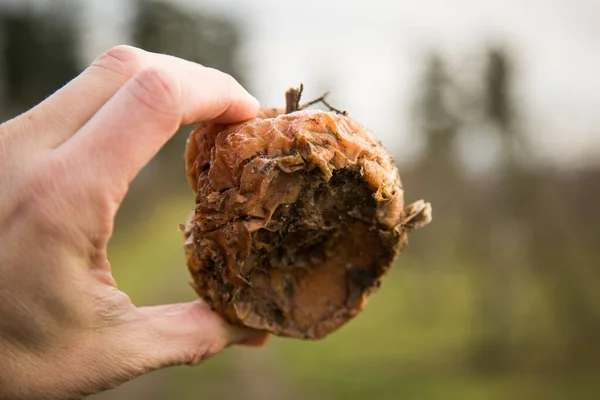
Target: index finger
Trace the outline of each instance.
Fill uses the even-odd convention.
[[[96,112],[128,81],[143,70],[154,67],[175,70],[195,65],[197,69],[200,65],[168,55],[150,52],[131,46],[121,45],[112,48],[101,55],[95,60],[78,76],[33,108],[15,119],[19,121],[20,130],[12,134],[19,137],[19,141],[28,152],[33,148],[56,148],[68,140],[93,117]]]
[[[78,169],[83,169],[87,178],[107,178],[110,182],[108,187],[117,188],[117,197],[122,198],[129,183],[181,126],[196,122],[211,121],[230,123],[252,118],[258,113],[259,103],[244,88],[229,75],[216,70],[190,63],[169,68],[149,68],[139,73],[122,87],[72,138],[57,149],[61,154],[66,153]]]

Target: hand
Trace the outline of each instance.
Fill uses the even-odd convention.
[[[131,181],[180,126],[202,121],[229,123],[254,118],[260,105],[234,79],[224,73],[173,57],[149,53],[132,47],[119,46],[101,56],[77,78],[33,109],[0,126],[0,399],[66,399],[77,398],[116,386],[144,373],[171,365],[194,365],[234,343],[261,345],[266,335],[229,326],[200,301],[190,303],[152,307],[135,307],[125,293],[119,291],[111,274],[106,247],[112,233],[114,217]]]

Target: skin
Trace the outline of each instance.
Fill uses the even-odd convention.
[[[119,290],[112,276],[106,248],[112,233],[114,218],[132,180],[181,126],[206,121],[230,123],[253,118],[259,110],[259,103],[231,77],[219,71],[176,58],[147,52],[129,46],[118,46],[101,55],[78,77],[34,108],[0,126],[0,399],[76,399],[111,388],[151,371],[175,365],[195,365],[233,344],[260,346],[267,340],[265,334],[229,326],[202,302],[136,308],[125,293]]]

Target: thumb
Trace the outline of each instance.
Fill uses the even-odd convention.
[[[199,300],[189,303],[136,308],[138,316],[133,323],[135,327],[131,332],[137,332],[142,343],[138,342],[136,346],[145,353],[144,359],[149,363],[148,368],[152,370],[174,365],[196,365],[211,356],[234,344],[242,344],[252,346],[260,346],[266,342],[267,337],[266,333],[230,325],[215,313],[211,309],[205,302]]]

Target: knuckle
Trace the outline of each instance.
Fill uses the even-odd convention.
[[[234,77],[222,71],[212,68],[208,68],[208,79],[214,82],[218,82],[219,94],[215,100],[221,113],[226,112],[233,102],[240,86]]]
[[[57,221],[60,221],[59,211],[56,206],[56,201],[53,197],[52,193],[56,191],[56,180],[48,180],[46,173],[38,173],[35,171],[26,176],[21,182],[22,185],[18,193],[18,201],[20,213],[19,218],[26,221],[37,232],[53,232],[57,225]]]
[[[184,364],[190,366],[194,366],[198,365],[207,360],[218,353],[223,349],[224,345],[218,341],[213,343],[208,342],[201,342],[198,346],[191,348],[185,356]]]
[[[6,160],[10,154],[11,146],[8,140],[7,132],[5,132],[6,123],[0,125],[0,171],[5,172],[3,165],[7,164]]]
[[[127,45],[120,45],[110,49],[97,58],[91,65],[92,67],[104,69],[125,76],[131,76],[143,69],[143,50]]]
[[[64,177],[67,172],[63,164],[49,157],[44,157],[35,165],[34,165],[24,173],[24,177],[21,182],[21,192],[25,201],[32,204],[39,209],[46,208],[46,206],[53,203],[55,198],[60,196],[63,192],[62,183]],[[41,205],[47,205],[42,208]]]
[[[19,116],[4,122],[0,126],[0,177],[19,173],[18,163],[20,166],[20,160],[23,156],[23,152],[27,151],[30,146],[27,139],[29,133],[28,128],[28,122],[32,117],[33,111],[29,110]]]
[[[20,200],[21,205],[26,212],[28,219],[38,232],[44,232],[55,237],[71,238],[85,236],[90,240],[86,245],[90,245],[92,250],[100,247],[110,237],[113,217],[116,213],[118,206],[110,192],[99,188],[96,181],[92,179],[87,179],[81,174],[84,170],[74,171],[68,160],[56,158],[50,158],[28,171],[22,182]]]
[[[14,183],[12,194],[5,210],[0,210],[0,217],[4,226],[26,226],[28,232],[33,232],[35,237],[47,237],[57,241],[65,240],[78,245],[80,250],[89,254],[93,254],[108,242],[112,232],[112,222],[118,208],[114,194],[107,190],[105,185],[99,185],[97,180],[86,177],[85,168],[75,169],[73,163],[63,157],[50,156],[43,157],[35,164],[24,169]]]
[[[94,293],[94,298],[95,302],[94,307],[96,315],[99,317],[101,327],[114,326],[119,326],[125,317],[124,317],[131,307],[131,299],[123,292],[115,288],[109,290],[108,295],[103,292],[103,296],[100,296]]]
[[[54,163],[41,163],[27,171],[22,182],[21,192],[31,201],[46,201],[58,191],[56,186],[58,185],[60,179],[61,173],[60,169],[55,166]]]
[[[49,155],[40,158],[39,162],[25,172],[21,184],[21,191],[24,199],[46,214],[60,214],[69,210],[69,203],[80,203],[85,200],[82,196],[84,192],[86,182],[82,182],[78,177],[81,170],[75,170],[70,162],[62,157],[55,157],[53,153]]]
[[[215,80],[220,82],[220,84],[227,89],[224,93],[230,94],[241,88],[241,86],[237,80],[233,76],[229,74],[214,68],[208,68],[208,72],[213,75]]]
[[[131,95],[143,106],[154,112],[180,118],[182,113],[181,94],[182,89],[177,78],[168,72],[155,68],[148,68],[138,73],[134,78],[131,85],[128,86]]]
[[[208,72],[215,75],[217,77],[219,77],[229,84],[237,84],[237,82],[233,76],[227,73],[215,68],[211,67],[205,67]]]

